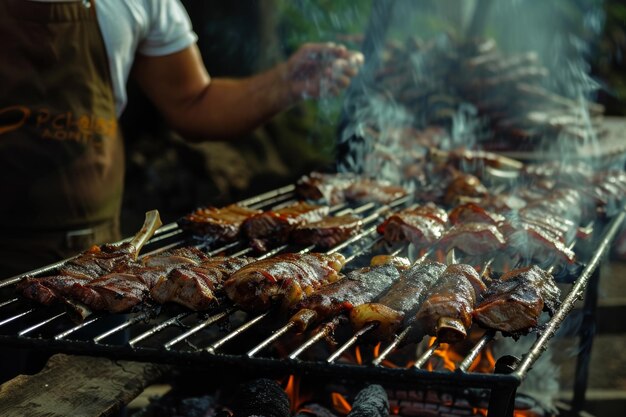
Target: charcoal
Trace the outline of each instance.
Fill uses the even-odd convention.
[[[389,403],[387,394],[383,387],[379,385],[370,385],[359,392],[355,398],[352,407],[352,409],[348,415],[348,417],[385,417],[389,416]]]
[[[262,416],[267,417],[290,417],[290,402],[288,396],[276,381],[262,378],[241,385],[238,390],[235,404],[233,404],[232,409],[235,416],[240,417]]]

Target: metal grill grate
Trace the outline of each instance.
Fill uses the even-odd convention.
[[[284,325],[286,319],[273,312],[250,315],[235,308],[225,300],[209,313],[196,313],[177,306],[145,306],[142,310],[123,315],[96,314],[77,324],[62,307],[46,307],[34,304],[9,291],[23,276],[18,276],[0,282],[0,289],[9,294],[0,300],[0,341],[3,345],[22,346],[86,355],[101,355],[119,358],[241,370],[267,374],[287,374],[300,373],[361,380],[436,386],[472,387],[490,389],[492,393],[490,408],[497,415],[507,407],[516,389],[578,299],[582,297],[587,284],[624,220],[626,212],[622,211],[606,227],[598,227],[598,244],[588,263],[575,281],[558,311],[549,321],[537,341],[517,366],[512,367],[505,373],[486,374],[468,371],[475,358],[489,345],[496,335],[492,331],[485,333],[458,364],[454,372],[424,370],[425,365],[439,344],[437,340],[427,349],[414,354],[411,368],[393,368],[385,366],[385,359],[394,353],[408,329],[397,335],[395,340],[380,349],[382,353],[361,365],[343,360],[350,347],[359,343],[370,328],[366,327],[353,334],[337,318],[304,335],[289,334],[289,325]],[[354,260],[380,246],[381,239],[376,234],[376,223],[393,209],[406,206],[409,202],[408,196],[387,205],[364,204],[354,207],[340,205],[330,208],[333,214],[358,213],[364,217],[364,227],[362,232],[328,252],[343,252],[352,266]],[[184,245],[194,245],[210,255],[222,254],[237,255],[249,254],[252,250],[241,241],[214,248],[185,234],[174,223],[162,227],[145,247],[145,255]],[[264,209],[284,205],[294,201],[294,186],[288,186],[239,202],[248,207]],[[261,256],[265,258],[281,252],[308,252],[316,248],[282,245]],[[27,275],[42,276],[60,266],[62,262],[33,271]],[[335,330],[339,348],[319,342]],[[384,249],[398,253],[405,251],[406,247]]]

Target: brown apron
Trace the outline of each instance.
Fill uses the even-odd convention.
[[[1,0],[0,5],[0,279],[73,255],[94,243],[119,240],[118,219],[123,189],[124,163],[123,141],[119,132],[106,50],[96,17],[93,2],[70,2],[46,3],[21,0]]]

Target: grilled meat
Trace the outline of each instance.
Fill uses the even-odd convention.
[[[476,271],[470,265],[459,264],[448,266],[432,289],[426,299],[417,312],[416,319],[424,332],[432,336],[437,336],[440,341],[448,343],[459,341],[465,338],[472,322],[472,313],[477,299],[486,288]]]
[[[296,184],[296,192],[301,198],[309,200],[322,200],[330,205],[335,205],[345,201],[344,191],[358,178],[353,174],[343,173],[333,174],[329,174],[314,172],[309,175],[305,175],[298,180]]]
[[[372,335],[378,340],[389,340],[401,327],[409,325],[414,319],[417,310],[429,291],[437,281],[446,268],[444,264],[433,262],[417,265],[403,272],[399,280],[394,283],[388,291],[374,303],[363,304],[353,309],[350,313],[350,319],[354,329],[359,329],[370,323],[379,323]]]
[[[288,309],[320,287],[340,279],[338,274],[345,262],[344,257],[340,254],[329,255],[317,253],[309,254],[282,254],[272,258],[257,261],[247,265],[233,274],[224,284],[224,288],[227,295],[232,301],[247,310],[259,311],[269,309],[272,303],[280,304],[283,308]]]
[[[143,280],[138,276],[133,274],[114,272],[84,284],[76,283],[71,287],[71,295],[73,299],[78,300],[93,310],[97,311],[104,310],[115,313],[126,311],[145,300],[149,293],[149,288]]]
[[[492,254],[505,247],[506,242],[503,235],[496,226],[485,223],[465,223],[458,224],[449,229],[437,244],[447,252],[454,248],[458,249],[469,255],[481,255]]]
[[[205,310],[211,306],[216,298],[216,292],[220,290],[224,281],[236,271],[255,260],[248,257],[231,258],[225,257],[214,257],[206,260],[197,266],[183,266],[173,269],[167,276],[163,276],[150,290],[151,297],[158,303],[174,302],[185,306],[195,311]]]
[[[494,282],[483,294],[483,299],[475,309],[473,315],[475,319],[481,326],[505,332],[518,334],[525,333],[537,326],[541,311],[545,310],[553,314],[558,306],[560,293],[551,275],[537,266],[532,266],[510,271],[502,275],[500,279]]]
[[[191,232],[196,235],[205,236],[220,242],[230,242],[236,240],[239,236],[242,223],[251,216],[262,213],[260,210],[250,209],[234,204],[221,208],[212,207],[200,208],[188,215],[178,221],[179,226],[183,229]]]
[[[377,227],[377,231],[384,236],[385,240],[391,243],[408,241],[412,243],[419,249],[431,245],[440,239],[444,232],[446,227],[447,216],[443,210],[434,205],[427,205],[414,208],[408,208],[392,215]]]
[[[107,244],[93,247],[74,258],[69,260],[61,267],[56,275],[44,277],[25,277],[18,285],[16,289],[26,297],[45,305],[51,304],[61,296],[66,296],[70,294],[73,285],[91,281],[116,269],[129,264],[133,261],[136,250],[131,244],[126,243],[118,245]]]
[[[450,223],[454,225],[464,223],[485,223],[497,226],[504,221],[504,217],[498,214],[487,211],[482,207],[474,203],[464,203],[466,204],[459,205],[450,211],[449,216]]]
[[[575,256],[574,252],[565,246],[561,240],[550,234],[544,229],[532,224],[520,222],[507,222],[501,227],[508,243],[508,251],[518,255],[527,260],[533,260],[541,265],[548,265],[555,264],[559,265],[570,264],[575,261]]]
[[[352,183],[345,191],[345,196],[346,200],[358,203],[373,202],[387,204],[407,195],[407,191],[404,187],[393,185],[390,182],[367,179],[360,179]]]
[[[265,251],[268,243],[283,243],[287,241],[292,230],[298,226],[303,224],[322,220],[328,213],[330,209],[326,206],[322,206],[314,205],[303,202],[296,203],[276,210],[268,211],[252,216],[243,222],[242,229],[245,234],[250,240],[252,245],[260,251]]]
[[[477,177],[470,174],[461,173],[457,173],[454,179],[450,183],[446,189],[444,200],[445,204],[452,206],[460,202],[463,196],[464,197],[482,198],[488,196],[488,190]]]
[[[289,320],[296,324],[296,328],[300,333],[310,326],[321,321],[338,315],[344,312],[350,311],[359,306],[372,301],[392,285],[398,278],[400,274],[397,268],[392,265],[385,265],[362,268],[348,273],[343,279],[322,287],[296,305],[297,313]]]
[[[362,221],[359,217],[348,214],[339,216],[331,217],[330,216],[318,221],[297,226],[291,233],[291,240],[297,244],[306,245],[315,245],[320,248],[327,249],[337,245],[358,233],[362,226]]]

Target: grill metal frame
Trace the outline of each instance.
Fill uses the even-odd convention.
[[[149,311],[130,314],[124,321],[87,340],[72,337],[100,320],[104,315],[91,317],[60,332],[53,337],[40,337],[38,331],[62,320],[69,321],[66,313],[53,308],[35,305],[13,296],[0,301],[0,344],[82,355],[99,355],[122,359],[149,361],[194,367],[215,368],[281,376],[288,374],[314,375],[323,377],[393,384],[408,384],[423,388],[487,389],[491,392],[488,411],[490,416],[512,416],[516,390],[541,354],[546,348],[549,340],[587,289],[591,298],[596,297],[600,262],[625,219],[626,211],[621,210],[598,235],[596,249],[585,267],[574,283],[556,314],[546,323],[546,327],[532,347],[516,366],[506,366],[507,356],[497,361],[495,374],[487,374],[467,371],[473,360],[495,337],[491,331],[480,339],[454,371],[428,371],[420,368],[433,354],[434,348],[427,349],[415,359],[418,366],[409,368],[390,368],[382,366],[379,359],[364,365],[337,362],[333,360],[300,360],[295,352],[277,358],[257,356],[260,349],[250,351],[246,354],[233,353],[217,340],[195,351],[180,349],[191,336],[235,314],[236,309],[231,306],[221,306],[207,316],[201,315],[179,335],[155,346],[144,346],[145,341],[167,328],[182,327],[181,321],[196,314],[189,311],[181,312],[158,322],[148,330],[125,342],[110,341],[135,325],[140,325],[154,313]],[[175,223],[162,226],[148,243],[152,253],[190,243]],[[294,186],[290,185],[238,202],[248,207],[261,208],[285,204],[294,199]],[[408,204],[408,198],[403,198],[388,206],[349,208],[340,205],[332,208],[335,212],[355,210],[366,214],[370,224],[374,223],[393,208]],[[369,236],[369,243],[352,254],[348,259],[369,251],[374,243],[380,240],[375,238],[375,227],[367,227],[358,235],[330,251],[348,250],[355,244],[363,244]],[[575,407],[583,408],[589,362],[579,357],[574,402]],[[13,286],[25,275],[42,276],[60,266],[63,261],[0,282],[0,288]],[[268,317],[268,313],[247,319],[242,330],[236,329],[229,333],[232,337],[227,342],[236,338]],[[225,248],[230,251],[239,249],[236,254],[246,253],[249,249],[240,242],[205,251],[211,255],[218,253]],[[593,330],[582,329],[581,345],[586,347],[582,354],[590,354]],[[28,315],[39,311],[46,311],[46,318],[23,327],[16,324],[27,319]],[[587,296],[584,309],[586,320],[592,320],[596,304]],[[8,318],[4,312],[16,304],[24,307]],[[321,340],[322,336],[312,333],[304,344]],[[264,258],[286,249],[289,245],[284,245],[262,256]],[[197,247],[206,248],[206,242],[197,242]],[[18,331],[6,332],[11,326]],[[308,247],[301,252],[307,252],[315,248]],[[358,333],[352,337],[358,339]]]

